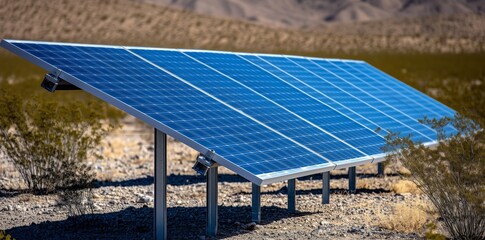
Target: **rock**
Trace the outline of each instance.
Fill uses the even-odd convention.
[[[240,202],[244,202],[245,200],[244,196],[240,195],[236,198],[235,202],[240,203]]]
[[[257,229],[257,224],[254,222],[252,222],[243,226],[243,229],[252,231]]]
[[[137,202],[138,203],[148,203],[153,202],[153,197],[144,195],[142,195],[138,197]]]
[[[347,231],[350,233],[355,233],[359,231],[359,229],[353,227]]]
[[[103,209],[103,208],[96,204],[94,204],[93,209],[96,211],[102,211]]]
[[[12,205],[7,205],[3,207],[2,210],[3,211],[12,211],[13,209]]]
[[[95,165],[94,169],[100,172],[101,172],[105,169],[100,165]]]

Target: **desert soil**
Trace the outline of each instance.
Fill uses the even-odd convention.
[[[376,176],[376,165],[369,164],[357,168],[357,194],[349,194],[347,190],[348,182],[346,170],[331,171],[331,203],[326,205],[321,204],[321,177],[317,175],[297,180],[297,205],[298,213],[290,214],[287,210],[286,184],[284,182],[267,185],[262,188],[262,223],[255,225],[251,223],[251,183],[221,166],[219,172],[219,230],[217,238],[236,239],[413,239],[421,237],[419,233],[403,233],[382,228],[385,217],[396,215],[393,207],[399,204],[418,207],[415,203],[426,203],[426,198],[412,189],[408,190],[415,193],[398,193],[391,191],[404,178],[391,169],[386,169],[387,176],[383,178]],[[104,155],[104,159],[93,159],[91,162],[97,174],[98,185],[94,190],[94,214],[70,217],[65,209],[59,206],[56,195],[37,196],[19,191],[23,187],[12,165],[3,157],[0,164],[0,229],[6,229],[9,234],[18,239],[151,239],[153,227],[153,130],[129,117],[123,121],[123,127],[110,134],[97,150]],[[205,208],[205,179],[196,175],[192,168],[196,153],[181,143],[169,138],[168,187],[168,228],[170,239],[205,239],[205,225],[206,221]]]

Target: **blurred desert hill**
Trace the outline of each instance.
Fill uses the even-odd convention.
[[[159,3],[148,3],[141,0],[92,0],[80,1],[58,0],[41,1],[37,0],[0,0],[0,37],[22,39],[132,45],[253,51],[254,52],[311,52],[334,53],[377,52],[383,51],[427,53],[451,53],[480,52],[485,49],[485,16],[482,12],[483,1],[438,0],[422,1],[382,0],[354,1],[292,1],[288,0],[268,1],[222,1],[213,0],[177,2],[164,6],[162,0],[151,0]],[[255,24],[236,17],[238,13],[246,19],[252,12],[260,22],[273,20],[278,23],[281,17],[290,18],[288,26],[315,26],[311,28],[287,28],[277,24]],[[192,11],[191,7],[212,9],[227,8],[219,14],[203,15]],[[318,26],[313,18],[321,22],[323,15],[325,21],[334,23]],[[274,8],[272,15],[265,21],[261,16],[268,13],[270,8]],[[404,10],[390,10],[400,8],[403,3],[409,3]],[[175,5],[188,6],[181,9],[174,9]],[[251,8],[250,2],[259,3]],[[235,8],[243,10],[226,10]]]
[[[485,10],[485,1],[481,0],[139,0],[141,1],[154,3],[165,6],[173,7],[211,16],[239,19],[270,26],[287,27],[316,27],[331,23],[372,21],[406,17],[419,17],[454,14],[464,14],[483,13]]]

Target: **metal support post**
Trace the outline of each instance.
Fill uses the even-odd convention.
[[[378,164],[377,162],[377,168],[378,176],[384,176],[384,166],[383,162],[379,162]]]
[[[218,173],[218,167],[215,166],[208,169],[207,176],[207,227],[206,232],[207,230],[207,235],[212,236],[216,236],[217,232],[218,224]]]
[[[260,223],[261,219],[261,187],[253,183],[252,184],[252,221],[256,223]]]
[[[351,193],[355,193],[356,191],[356,167],[349,167],[348,171],[349,179],[349,192]]]
[[[166,201],[167,165],[167,138],[166,134],[156,129],[155,130],[155,137],[154,172],[155,193],[154,208],[154,238],[157,240],[162,240],[167,239],[167,205]]]
[[[296,211],[296,179],[289,179],[288,182],[288,211],[291,213],[295,213]]]
[[[322,204],[329,204],[330,200],[330,172],[328,171],[323,173],[322,180],[323,185],[322,190]]]

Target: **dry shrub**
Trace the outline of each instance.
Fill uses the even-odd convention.
[[[411,172],[413,178],[422,191],[430,200],[442,218],[445,227],[453,239],[485,239],[485,206],[484,202],[485,196],[485,133],[479,124],[485,121],[478,117],[473,121],[457,114],[454,118],[445,118],[438,120],[425,119],[420,122],[428,125],[436,131],[438,136],[438,143],[436,147],[429,148],[420,143],[415,143],[408,137],[401,137],[396,133],[391,134],[387,137],[388,143],[384,150],[389,153],[388,160],[400,160]],[[457,131],[452,131],[451,126]]]
[[[427,221],[427,214],[423,207],[416,204],[412,206],[408,206],[404,204],[396,204],[393,208],[393,214],[386,214],[378,213],[378,226],[391,230],[401,232],[407,233],[418,232],[422,230],[425,225]]]
[[[418,187],[414,182],[407,180],[399,180],[398,182],[392,185],[392,191],[399,194],[404,193],[418,193],[420,192]]]
[[[412,175],[410,171],[408,170],[410,169],[408,169],[403,166],[401,167],[397,170],[397,173],[403,176],[404,176],[408,177]]]
[[[435,223],[429,223],[427,226],[427,231],[425,234],[425,239],[430,240],[446,240],[447,238],[443,235],[439,233],[436,232],[437,227]]]
[[[399,161],[383,161],[382,164],[383,162],[385,172],[390,173],[397,173],[403,176],[407,177],[411,176],[411,172]]]
[[[63,190],[58,193],[59,199],[58,204],[67,210],[69,216],[77,216],[87,214],[93,214],[94,211],[93,192],[91,188],[86,189],[72,190]]]
[[[37,194],[43,194],[65,189],[88,188],[94,177],[91,167],[87,165],[87,159],[104,136],[112,127],[103,127],[100,121],[102,117],[91,104],[75,103],[64,105],[38,97],[30,100],[26,100],[17,95],[0,91],[0,149],[13,164],[30,190]]]

